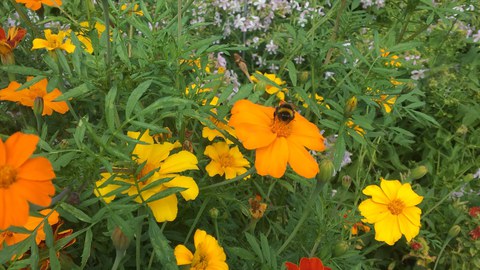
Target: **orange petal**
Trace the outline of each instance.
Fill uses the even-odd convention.
[[[21,165],[18,169],[17,177],[23,179],[33,181],[41,181],[52,180],[55,176],[52,166],[49,160],[43,157],[38,157],[29,159]]]
[[[291,133],[289,139],[294,140],[303,145],[309,149],[318,151],[322,151],[325,149],[324,140],[323,136],[321,135],[320,131],[317,126],[305,119],[304,117],[297,113],[295,117],[291,123]]]
[[[20,194],[12,192],[9,188],[0,188],[0,213],[2,213],[0,216],[0,230],[5,230],[11,226],[17,226],[21,227],[27,222],[29,214],[29,206],[27,202]]]
[[[288,144],[288,148],[289,154],[288,163],[295,172],[301,176],[308,178],[314,178],[319,171],[318,163],[316,161],[305,148],[305,147],[301,145],[304,142],[298,142],[293,140],[289,137],[287,140]]]
[[[7,151],[2,139],[0,139],[0,166],[1,166],[5,165],[7,157],[7,152],[5,151]]]
[[[38,136],[31,134],[26,134],[19,132],[17,132],[12,135],[6,140],[5,144],[7,155],[7,159],[6,163],[14,167],[14,168],[18,168],[32,155],[36,148],[36,146],[39,140]]]
[[[280,137],[273,141],[273,143],[266,147],[257,149],[256,154],[255,162],[255,166],[259,175],[270,175],[276,178],[279,178],[283,176],[285,172],[289,156],[289,152],[287,140],[283,137]]]
[[[271,132],[271,128],[269,126],[261,125],[255,125],[247,123],[241,123],[234,126],[237,137],[242,143],[245,148],[251,150],[259,148],[265,147],[271,144],[277,137],[275,133]]]
[[[16,180],[18,181],[10,186],[12,192],[18,194],[16,195],[36,205],[40,206],[45,207],[49,206],[51,202],[52,197],[55,193],[55,187],[50,181],[40,182],[21,180]]]

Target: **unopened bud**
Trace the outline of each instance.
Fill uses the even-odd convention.
[[[334,252],[333,253],[335,257],[338,257],[346,253],[347,250],[348,252],[349,246],[349,245],[347,241],[341,241],[337,243],[334,248]]]
[[[427,167],[422,165],[417,167],[412,170],[411,169],[410,179],[413,180],[419,179],[426,175],[426,174],[428,171]]]
[[[216,208],[212,208],[209,210],[209,214],[211,218],[216,219],[218,218],[219,214],[219,210]]]
[[[325,159],[320,162],[320,168],[319,177],[320,181],[324,181],[326,182],[330,180],[331,180],[332,177],[335,171],[335,169],[333,163],[330,159]]]
[[[37,115],[41,116],[43,112],[44,104],[43,98],[41,97],[37,97],[34,99],[33,110],[34,114]]]
[[[461,227],[459,225],[455,225],[449,230],[448,235],[449,236],[453,238],[457,236],[460,232],[461,231]]]
[[[113,231],[111,237],[113,244],[117,251],[124,252],[128,247],[130,243],[130,239],[126,236],[120,228],[121,227],[116,226]]]
[[[352,180],[352,178],[348,175],[346,175],[342,177],[342,186],[347,189],[351,186]]]
[[[347,117],[350,117],[355,109],[356,109],[358,102],[357,98],[358,97],[354,96],[347,100],[347,101],[345,105],[344,115]]]
[[[299,78],[300,82],[305,83],[308,81],[310,74],[308,71],[303,71],[302,73],[301,71]]]

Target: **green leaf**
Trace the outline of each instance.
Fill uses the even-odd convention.
[[[130,95],[127,101],[125,115],[126,113],[126,119],[130,119],[131,114],[139,100],[152,83],[152,80],[148,80],[144,82],[143,82],[134,89]]]
[[[115,101],[117,93],[117,89],[115,86],[110,89],[105,99],[105,116],[108,128],[113,133],[115,133],[115,116],[117,115],[117,111],[115,103]]]
[[[81,269],[84,269],[86,265],[91,254],[91,248],[93,236],[92,230],[89,228],[86,233],[85,237],[85,241],[83,244],[83,249],[81,257],[82,257],[81,262]]]
[[[6,72],[30,76],[40,76],[45,77],[49,74],[48,73],[34,68],[22,66],[14,65],[0,65],[0,70],[2,70]]]
[[[292,61],[288,61],[287,63],[288,73],[289,71],[289,76],[293,86],[296,86],[297,84],[297,71],[295,66],[293,62]]]
[[[153,217],[149,217],[149,224],[148,235],[149,233],[151,243],[157,258],[159,259],[162,264],[164,269],[170,270],[176,269],[178,270],[178,266],[176,264],[176,260],[173,253],[173,249],[170,247],[169,242],[165,237]]]
[[[254,236],[248,233],[245,233],[247,240],[250,245],[260,261],[260,262],[264,262],[265,260],[263,256],[262,250],[261,250],[260,246]]]
[[[65,93],[64,93],[53,101],[65,101],[70,99],[75,98],[88,93],[92,91],[92,89],[89,89],[88,85],[85,83],[69,90]]]
[[[62,202],[59,204],[61,208],[78,219],[85,222],[90,223],[91,223],[91,219],[89,216],[79,209],[78,209],[71,205],[63,202]]]

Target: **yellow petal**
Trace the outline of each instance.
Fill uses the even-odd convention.
[[[197,165],[198,161],[196,157],[191,153],[187,151],[181,151],[177,153],[169,156],[164,162],[161,166],[160,171],[159,169],[159,174],[168,174],[182,172],[188,170],[194,170],[198,169]]]
[[[207,235],[206,231],[198,229],[197,229],[194,235],[194,244],[196,249],[198,248],[199,244],[201,244],[203,242]]]
[[[121,181],[121,178],[117,179],[113,174],[109,173],[101,173],[102,179],[98,180],[95,184],[96,188],[95,187],[94,192],[95,196],[102,198],[106,203],[110,203],[115,197],[115,195],[113,195],[106,197],[107,194],[114,191],[120,187],[119,185],[111,184],[105,184],[108,180],[112,179]]]
[[[186,248],[186,246],[182,245],[177,245],[174,250],[174,254],[176,258],[177,264],[178,265],[184,265],[191,264],[194,256],[191,251]]]
[[[169,187],[177,187],[188,188],[185,190],[180,192],[180,193],[185,200],[193,200],[197,197],[199,193],[199,189],[196,183],[192,177],[182,176],[176,176],[176,177],[171,180],[171,181],[164,183],[164,186]]]
[[[172,221],[176,218],[178,210],[177,202],[177,198],[175,194],[174,194],[164,198],[147,203],[150,208],[152,211],[157,222]]]
[[[423,197],[416,194],[412,189],[411,185],[408,183],[402,185],[398,191],[397,198],[403,201],[407,207],[414,206],[422,202],[423,198]]]
[[[389,245],[392,245],[401,238],[402,234],[400,230],[398,219],[398,216],[394,215],[388,215],[387,217],[382,220],[381,220],[374,224],[375,230],[375,239],[378,241],[383,241]]]
[[[289,152],[288,145],[287,141],[285,137],[278,137],[273,143],[266,147],[257,149],[256,153],[255,164],[256,169],[258,174],[263,176],[270,175],[276,178],[279,178],[283,176],[285,172],[287,163],[289,156]]]
[[[380,186],[384,193],[388,198],[391,201],[397,198],[397,195],[400,188],[402,184],[397,180],[386,180],[382,178],[381,177],[381,181]]]
[[[416,236],[418,235],[420,228],[420,226],[418,226],[412,223],[407,217],[402,214],[401,213],[398,217],[398,221],[401,233],[405,236],[408,242]]]
[[[49,49],[49,42],[46,40],[38,38],[37,38],[33,40],[33,43],[32,50],[36,49],[40,49],[44,48]]]
[[[420,208],[414,206],[412,207],[405,207],[402,212],[401,214],[406,218],[414,225],[418,227],[420,227],[421,224],[420,223],[421,212],[422,212]]]
[[[210,177],[212,177],[218,174],[218,175],[222,176],[224,174],[224,170],[219,162],[212,160],[205,168],[205,169]]]
[[[366,195],[368,196],[372,196],[372,200],[376,202],[377,203],[386,204],[390,203],[391,200],[388,198],[380,187],[376,185],[370,185],[365,188],[364,188],[362,192]]]
[[[362,201],[358,207],[360,211],[361,215],[365,217],[365,222],[371,223],[375,223],[386,218],[387,216],[391,214],[386,205],[377,203],[375,202],[371,199],[366,199],[368,200]]]

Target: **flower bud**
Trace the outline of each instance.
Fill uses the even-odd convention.
[[[350,117],[355,109],[356,109],[358,102],[357,97],[355,96],[353,96],[349,99],[348,99],[345,105],[344,115],[347,117]]]
[[[352,178],[348,175],[346,175],[342,177],[342,186],[346,189],[347,189],[351,186],[352,180]]]
[[[130,239],[126,236],[120,228],[121,227],[116,226],[113,231],[111,237],[113,244],[117,251],[124,252],[125,252],[128,247],[130,243]]]
[[[302,73],[301,71],[299,78],[300,82],[305,83],[306,83],[309,78],[310,74],[308,71],[303,71]]]
[[[427,167],[422,165],[417,167],[412,170],[411,169],[410,179],[414,180],[419,179],[426,175],[426,174],[428,171]]]
[[[338,257],[346,253],[347,250],[348,252],[349,246],[349,245],[347,241],[344,241],[342,240],[335,245],[333,253],[335,257]]]
[[[330,181],[335,171],[335,169],[332,161],[328,159],[325,159],[320,162],[320,168],[319,177],[320,181],[326,181],[324,182]]]
[[[455,225],[453,226],[452,226],[448,233],[448,237],[449,236],[453,238],[457,236],[460,232],[461,231],[461,227],[459,225]]]
[[[218,218],[219,214],[219,210],[216,208],[212,208],[209,210],[209,214],[211,218],[216,219]]]
[[[34,100],[33,111],[35,115],[41,116],[43,112],[44,104],[43,98],[41,97],[36,97]]]

